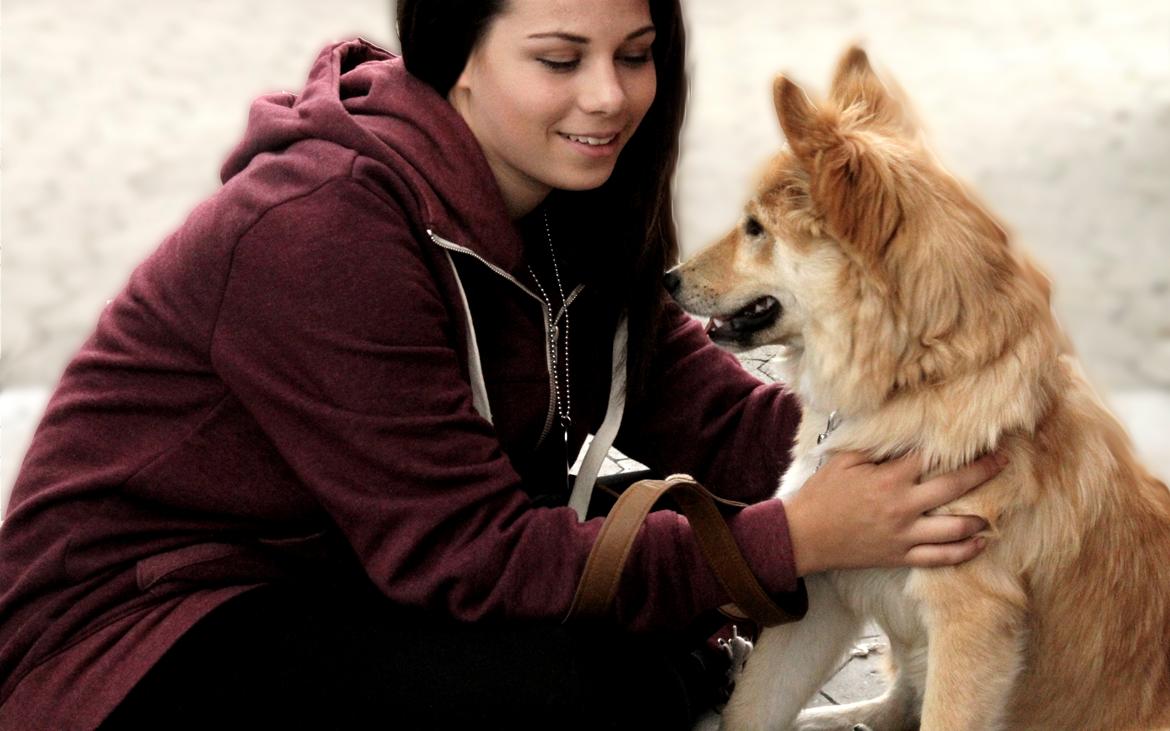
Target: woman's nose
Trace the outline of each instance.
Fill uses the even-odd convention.
[[[622,108],[626,100],[626,92],[617,71],[612,64],[598,64],[584,79],[580,103],[584,111],[591,113],[613,114]]]

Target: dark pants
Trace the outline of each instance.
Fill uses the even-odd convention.
[[[371,587],[326,588],[324,584],[262,586],[229,601],[196,624],[151,670],[101,727],[106,731],[143,728],[356,729],[536,728],[543,729],[687,729],[713,702],[725,668],[710,651],[695,651],[721,623],[716,619],[685,637],[636,637],[613,630],[570,628],[554,623],[521,625],[461,624],[390,604]]]

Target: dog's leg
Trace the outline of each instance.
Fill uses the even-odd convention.
[[[849,643],[860,628],[860,618],[840,601],[840,597],[824,575],[806,578],[810,609],[806,617],[798,622],[767,629],[760,636],[723,714],[721,728],[727,731],[787,731],[802,707],[831,676]]]
[[[912,701],[902,688],[894,686],[877,698],[838,706],[827,706],[805,710],[799,715],[794,728],[800,731],[847,731],[862,726],[873,731],[913,731],[918,729],[917,719],[906,711]]]
[[[928,663],[921,725],[922,731],[995,731],[1006,728],[1006,715],[1016,680],[1023,666],[1026,637],[1026,596],[1016,577],[995,569],[994,565],[977,559],[957,567],[914,572],[910,581],[913,591],[922,598],[929,640]]]
[[[807,709],[801,713],[796,722],[796,728],[800,731],[849,731],[860,725],[875,731],[914,731],[918,730],[922,678],[915,675],[925,666],[926,646],[911,649],[906,647],[891,636],[891,663],[893,680],[887,691],[877,698],[848,704]]]

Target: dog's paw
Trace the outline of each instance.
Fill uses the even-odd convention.
[[[793,727],[793,731],[873,731],[868,725],[862,724],[854,724],[846,721],[834,720],[823,718],[810,718],[802,717],[797,719]]]
[[[739,636],[737,628],[733,625],[731,637],[725,640],[721,638],[718,642],[719,647],[727,654],[730,660],[730,666],[727,673],[728,682],[734,683],[743,670],[754,644],[745,638]]]
[[[865,723],[858,723],[858,713],[852,708],[837,706],[824,706],[815,708],[806,709],[800,713],[793,726],[793,731],[872,731],[871,727]]]

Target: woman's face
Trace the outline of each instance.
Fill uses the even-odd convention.
[[[655,37],[647,0],[508,0],[504,11],[496,17],[473,50],[465,68],[448,95],[480,143],[513,217],[523,216],[541,202],[551,189],[582,190],[599,187],[610,177],[619,154],[646,113],[655,97],[656,75],[650,47]]]

